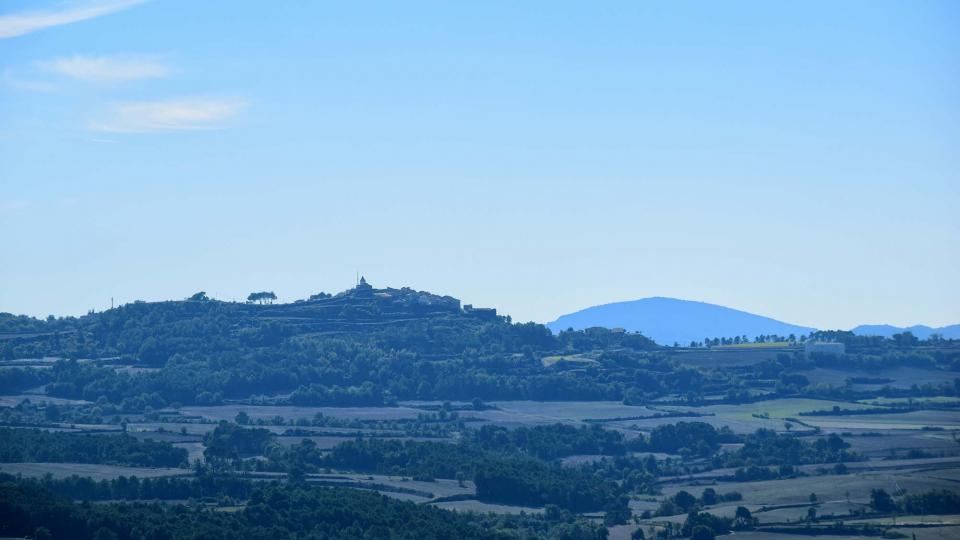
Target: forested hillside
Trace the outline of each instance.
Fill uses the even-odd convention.
[[[684,347],[661,347],[639,332],[593,328],[554,333],[536,323],[516,323],[492,310],[462,306],[457,299],[406,289],[375,289],[363,282],[356,289],[278,305],[269,291],[253,292],[248,303],[220,302],[198,293],[182,301],[135,303],[77,318],[37,319],[0,314],[0,394],[9,404],[0,408],[0,468],[27,474],[0,476],[0,512],[12,514],[0,534],[88,538],[276,537],[281,538],[552,538],[600,540],[618,526],[643,539],[642,521],[661,539],[753,529],[758,522],[745,507],[732,519],[700,510],[743,499],[738,490],[706,488],[699,498],[671,485],[699,486],[701,476],[720,483],[807,482],[820,475],[852,475],[853,467],[870,467],[872,430],[831,431],[829,427],[850,416],[855,427],[878,417],[895,433],[898,419],[920,418],[909,426],[924,433],[887,457],[950,459],[955,445],[946,432],[960,402],[960,348],[956,342],[901,333],[888,338],[824,331],[805,336],[718,336]],[[878,503],[876,512],[953,507],[953,495],[927,491]],[[459,505],[498,512],[495,517],[449,512],[431,505]],[[842,345],[841,353],[806,352],[801,340]],[[356,489],[420,501],[413,505]],[[679,514],[681,519],[666,525],[655,520]],[[85,474],[55,476],[57,469]]]
[[[178,404],[219,404],[227,400],[262,399],[301,405],[392,405],[396,400],[433,399],[625,400],[632,403],[677,393],[694,400],[706,393],[728,393],[731,400],[742,400],[759,381],[780,378],[782,392],[812,391],[805,379],[787,376],[792,371],[817,365],[848,366],[834,358],[813,358],[797,353],[780,354],[750,371],[696,369],[677,363],[676,349],[660,347],[640,333],[594,328],[554,334],[536,323],[516,323],[490,310],[462,309],[458,300],[405,289],[374,289],[366,285],[334,296],[322,293],[292,304],[219,302],[199,293],[187,300],[150,303],[138,302],[81,317],[40,320],[6,314],[0,316],[0,357],[13,363],[0,372],[0,391],[14,392],[44,385],[47,395],[120,405],[120,410],[132,411]],[[946,368],[958,364],[958,349],[916,348],[919,340],[857,336],[848,332],[825,332],[812,338],[846,342],[850,367],[899,364]],[[46,370],[18,368],[16,360],[47,357],[60,358]]]
[[[1,388],[10,391],[46,384],[49,395],[95,401],[103,397],[109,402],[160,407],[171,403],[210,404],[257,395],[286,394],[298,404],[390,404],[397,399],[510,398],[533,399],[620,399],[622,386],[611,380],[586,380],[543,368],[540,357],[554,350],[577,352],[620,347],[629,355],[657,349],[651,341],[638,334],[616,334],[603,330],[553,336],[545,327],[533,323],[517,324],[488,312],[462,311],[457,300],[404,289],[357,290],[334,296],[319,294],[312,300],[282,305],[228,303],[205,299],[151,303],[135,303],[78,318],[39,320],[5,315],[0,318],[0,353],[4,359],[55,357],[64,358],[46,373],[13,370],[0,375]],[[146,369],[134,376],[114,368],[120,364]]]

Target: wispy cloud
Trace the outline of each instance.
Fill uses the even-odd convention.
[[[120,133],[142,133],[220,129],[226,121],[234,117],[247,106],[243,100],[228,99],[186,98],[171,100],[117,103],[112,106],[106,120],[92,123],[90,127],[96,131]]]
[[[89,82],[108,83],[123,82],[137,79],[166,77],[172,71],[168,66],[155,58],[145,57],[119,56],[92,56],[74,55],[74,56],[56,59],[39,63],[41,68],[69,77]]]
[[[49,93],[57,91],[56,85],[45,81],[21,78],[12,74],[11,70],[5,70],[2,75],[2,79],[4,84],[9,87],[20,91]]]
[[[147,0],[101,0],[97,1],[76,2],[60,5],[59,9],[54,9],[43,11],[24,12],[0,16],[0,39],[21,36],[39,30],[50,27],[73,23],[113,13],[133,6],[142,3]]]

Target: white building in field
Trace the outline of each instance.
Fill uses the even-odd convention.
[[[807,356],[814,354],[841,355],[845,354],[845,346],[843,343],[833,342],[807,341],[804,345],[804,351]]]

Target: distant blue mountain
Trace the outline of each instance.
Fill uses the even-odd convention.
[[[861,325],[852,329],[852,332],[858,335],[890,337],[895,334],[909,331],[915,336],[921,339],[926,339],[935,333],[939,334],[946,339],[960,339],[960,325],[953,325],[936,328],[923,325],[916,325],[908,327],[898,327],[890,325]]]
[[[752,339],[759,335],[805,335],[816,329],[789,324],[770,318],[713,304],[662,297],[653,297],[632,301],[628,301],[596,306],[562,316],[546,325],[555,333],[571,328],[578,329],[593,327],[623,328],[629,331],[639,331],[662,345],[671,345],[676,342],[686,346],[692,341],[700,341],[707,337],[731,337],[745,335]]]

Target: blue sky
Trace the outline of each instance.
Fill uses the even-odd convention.
[[[499,308],[519,320],[545,321],[589,305],[658,295],[708,301],[820,328],[848,328],[859,323],[960,323],[960,4],[953,2],[339,2],[143,1],[66,2],[4,1],[0,16],[0,310],[34,315],[79,314],[117,302],[182,298],[201,289],[227,300],[268,288],[285,300],[352,287],[357,270],[377,286],[412,286]]]

